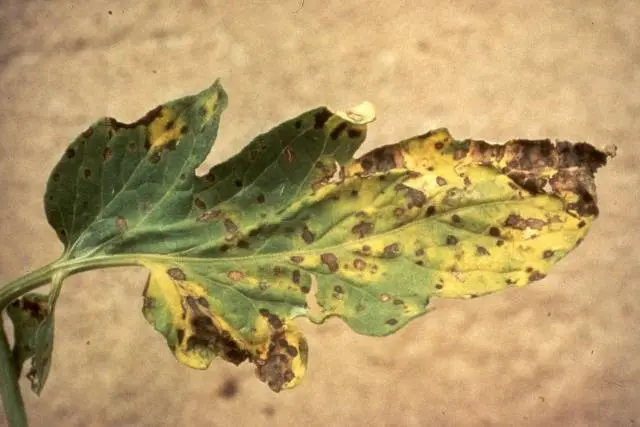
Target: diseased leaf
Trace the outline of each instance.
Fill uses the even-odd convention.
[[[514,140],[498,146],[475,140],[455,141],[444,128],[375,150],[357,159],[352,158],[366,137],[367,126],[374,118],[372,106],[366,103],[348,112],[333,112],[326,108],[313,109],[257,137],[232,158],[213,167],[205,176],[196,176],[194,169],[204,161],[216,136],[220,115],[226,105],[226,96],[218,82],[202,93],[161,105],[133,124],[123,124],[113,119],[101,119],[72,143],[51,176],[45,201],[48,219],[65,245],[65,262],[87,267],[93,261],[144,265],[151,271],[144,293],[143,314],[163,336],[180,362],[204,370],[216,356],[236,364],[246,360],[255,363],[258,377],[276,391],[297,385],[306,370],[307,345],[292,319],[305,316],[317,324],[334,315],[343,318],[357,333],[380,336],[395,332],[410,320],[425,313],[431,297],[464,298],[477,296],[542,279],[553,265],[581,242],[598,213],[593,173],[606,163],[607,154],[585,143]],[[316,302],[322,310],[314,315],[308,306]],[[317,279],[317,289],[312,289],[313,276]]]
[[[22,372],[23,364],[31,358],[31,366],[26,375],[30,382],[32,391],[39,395],[47,380],[52,359],[54,336],[54,312],[56,300],[59,295],[62,276],[54,278],[53,288],[49,295],[34,293],[27,294],[16,300],[7,307],[7,313],[11,319],[14,326],[14,334],[13,359],[18,375]]]

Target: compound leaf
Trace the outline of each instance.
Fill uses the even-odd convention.
[[[71,144],[51,176],[45,200],[48,219],[65,245],[64,262],[90,266],[92,260],[114,259],[120,264],[139,264],[151,270],[144,292],[143,314],[164,337],[179,361],[194,368],[205,369],[216,356],[236,364],[248,359],[256,365],[258,377],[276,391],[297,385],[306,370],[307,343],[292,320],[303,316],[318,324],[331,316],[341,316],[357,333],[380,336],[392,333],[425,312],[431,297],[469,298],[542,279],[552,266],[581,242],[598,213],[593,173],[606,163],[608,154],[584,143],[514,140],[501,145],[472,140],[456,141],[444,128],[371,151],[358,159],[354,158],[374,117],[370,103],[346,112],[333,112],[324,107],[311,110],[257,137],[239,153],[198,177],[195,171],[210,151],[227,98],[218,82],[201,93],[161,105],[133,124],[124,124],[109,118],[100,120]],[[309,309],[312,303],[320,307],[318,314]]]

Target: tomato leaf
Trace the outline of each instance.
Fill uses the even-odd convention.
[[[59,295],[63,276],[56,276],[53,281],[53,290],[47,295],[36,293],[29,293],[11,303],[7,308],[7,313],[14,326],[13,361],[19,376],[26,361],[31,359],[31,366],[26,375],[30,382],[32,391],[39,395],[44,387],[49,373],[52,359],[54,336],[54,312],[55,304]]]
[[[431,297],[470,298],[539,280],[583,239],[598,213],[593,173],[606,163],[608,154],[584,143],[514,140],[501,145],[472,140],[456,141],[444,128],[371,151],[356,160],[353,156],[365,139],[368,123],[374,120],[372,105],[366,103],[346,112],[335,112],[323,107],[308,111],[259,136],[237,154],[200,177],[194,172],[210,151],[228,98],[218,82],[203,92],[161,105],[136,122],[127,125],[110,118],[99,120],[72,143],[52,173],[45,198],[47,217],[65,246],[64,263],[87,269],[111,259],[117,264],[139,264],[151,270],[144,292],[143,314],[164,337],[179,362],[204,370],[216,356],[236,364],[248,360],[255,363],[258,377],[276,391],[295,386],[305,374],[308,348],[293,319],[304,316],[317,323],[338,315],[358,333],[377,336],[391,334],[425,312]],[[321,307],[317,314],[309,308],[313,303]]]

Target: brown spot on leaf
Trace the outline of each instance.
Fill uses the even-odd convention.
[[[366,175],[376,172],[385,172],[391,169],[402,167],[404,161],[403,156],[398,147],[392,146],[385,146],[374,149],[360,158],[359,161]]]
[[[89,128],[82,132],[81,136],[88,139],[89,138],[92,136],[93,132],[93,128],[91,127],[89,127]]]
[[[332,114],[328,109],[323,109],[314,115],[314,128],[317,129],[321,129],[324,125],[329,119],[332,115]]]
[[[342,122],[331,131],[330,135],[329,135],[332,140],[334,140],[338,139],[340,135],[347,127],[347,122]]]
[[[501,246],[503,246],[505,242],[503,242],[505,241],[500,239],[496,241],[496,245],[500,247]]]
[[[229,279],[233,281],[238,281],[244,279],[245,276],[244,273],[243,273],[239,271],[230,271],[227,276],[228,276]]]
[[[453,223],[458,224],[461,222],[461,219],[459,215],[455,214],[451,216],[451,219]]]
[[[290,257],[291,262],[298,264],[304,261],[304,257],[303,256],[295,255]]]
[[[372,232],[374,228],[374,224],[370,222],[365,222],[363,221],[358,224],[352,227],[352,233],[356,235],[360,238],[364,237]]]
[[[463,179],[463,183],[465,187],[467,187],[471,185],[472,183],[469,177],[467,176],[466,175]]]
[[[322,254],[321,255],[321,259],[322,263],[326,265],[329,269],[330,272],[334,272],[338,270],[339,268],[338,260],[334,253],[324,253]]]
[[[425,216],[428,217],[429,217],[435,214],[436,210],[435,206],[431,205],[426,209]]]
[[[357,258],[353,261],[353,265],[356,269],[361,271],[365,269],[366,267],[366,262],[363,260],[359,258]]]
[[[494,226],[489,229],[489,235],[491,235],[493,237],[500,237],[501,234],[499,229],[498,228]]]
[[[239,188],[241,188],[243,185],[243,183],[241,179],[236,179],[234,182],[235,186]]]
[[[479,256],[486,256],[490,255],[489,251],[484,247],[482,246],[476,246],[476,255]]]
[[[437,185],[442,186],[443,186],[447,185],[447,181],[444,177],[438,176],[437,175],[436,180]]]
[[[109,147],[107,147],[103,149],[102,156],[104,161],[107,161],[111,159],[112,157],[112,149]]]
[[[90,178],[92,174],[90,169],[89,168],[85,168],[83,172],[83,175],[85,179],[89,179]]]
[[[315,233],[311,232],[307,225],[304,225],[303,228],[301,235],[302,238],[305,243],[310,244],[314,241],[315,237]]]
[[[347,134],[349,138],[354,139],[359,137],[362,135],[362,131],[359,129],[353,128],[349,128],[347,132]]]
[[[180,268],[174,267],[167,269],[167,273],[172,279],[182,281],[186,280],[186,275]]]
[[[209,314],[203,313],[203,310],[194,297],[186,297],[186,301],[193,311],[191,322],[193,335],[189,336],[187,340],[186,347],[187,351],[195,351],[202,350],[215,353],[219,355],[224,359],[237,365],[249,358],[250,354],[246,350],[239,348],[238,343],[232,339],[230,335],[227,331],[221,330],[214,324]]]
[[[408,201],[407,208],[410,209],[414,207],[420,208],[426,204],[427,199],[424,193],[416,189],[409,187],[408,186],[405,194]]]
[[[554,256],[554,251],[552,250],[545,250],[543,253],[543,259],[549,259]]]
[[[301,274],[300,270],[294,270],[292,273],[292,280],[294,284],[299,284],[301,280]]]
[[[397,324],[398,322],[397,320],[392,318],[393,319],[388,319],[385,323],[388,325],[393,326]]]
[[[225,218],[224,222],[223,222],[225,230],[229,233],[233,234],[233,233],[237,232],[238,228],[238,227],[231,219],[227,218]]]
[[[424,249],[422,248],[420,248],[415,251],[415,256],[423,256],[425,253]]]
[[[391,244],[384,247],[382,255],[383,258],[392,258],[396,257],[400,254],[401,250],[401,246],[400,243],[396,242]]]
[[[285,346],[285,350],[290,357],[295,357],[298,355],[298,351],[295,347],[290,345],[287,345]]]
[[[202,210],[205,210],[206,208],[206,204],[199,198],[195,198],[194,203],[196,207]]]
[[[529,276],[528,280],[531,282],[541,280],[547,276],[541,272],[537,271],[533,271]]]
[[[434,146],[436,150],[442,150],[443,147],[444,149],[444,143],[440,141],[439,141],[435,143]]]
[[[396,217],[400,217],[404,215],[405,211],[404,208],[399,207],[394,209],[394,214]]]
[[[282,320],[275,314],[271,313],[268,309],[263,308],[259,310],[260,315],[266,318],[272,328],[278,330],[282,328],[283,326]]]
[[[524,230],[528,228],[535,229],[542,229],[546,223],[545,221],[535,218],[524,218],[519,215],[515,214],[510,214],[508,218],[505,221],[504,225],[512,228],[517,229]]]
[[[458,243],[458,239],[454,236],[452,235],[448,235],[446,238],[446,244],[449,245],[455,245]]]
[[[217,179],[217,178],[213,172],[213,169],[212,169],[208,171],[208,172],[203,178],[206,182],[210,183],[214,183]]]
[[[69,147],[65,152],[65,156],[68,158],[72,158],[76,156],[75,155],[76,153],[74,148]]]

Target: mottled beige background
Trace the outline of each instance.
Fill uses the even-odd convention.
[[[111,114],[124,121],[133,120],[158,103],[202,89],[219,76],[231,97],[209,165],[238,151],[251,137],[294,115],[320,104],[346,108],[366,99],[377,105],[378,120],[372,127],[366,149],[446,125],[454,136],[500,141],[515,137],[549,137],[619,145],[619,156],[598,175],[601,215],[586,241],[546,279],[530,287],[469,301],[435,301],[436,310],[384,340],[357,336],[336,319],[318,328],[301,321],[311,346],[308,378],[297,390],[276,395],[254,378],[251,367],[217,363],[204,373],[181,367],[140,313],[144,271],[126,269],[82,274],[68,280],[58,305],[55,358],[47,387],[40,399],[32,395],[23,381],[32,426],[333,426],[539,426],[623,426],[640,424],[639,234],[640,98],[640,8],[637,0],[511,1],[306,1],[300,11],[298,0],[208,1],[115,1],[105,2],[0,0],[0,282],[5,282],[56,258],[62,248],[45,221],[41,200],[47,176],[70,140],[98,117]]]

